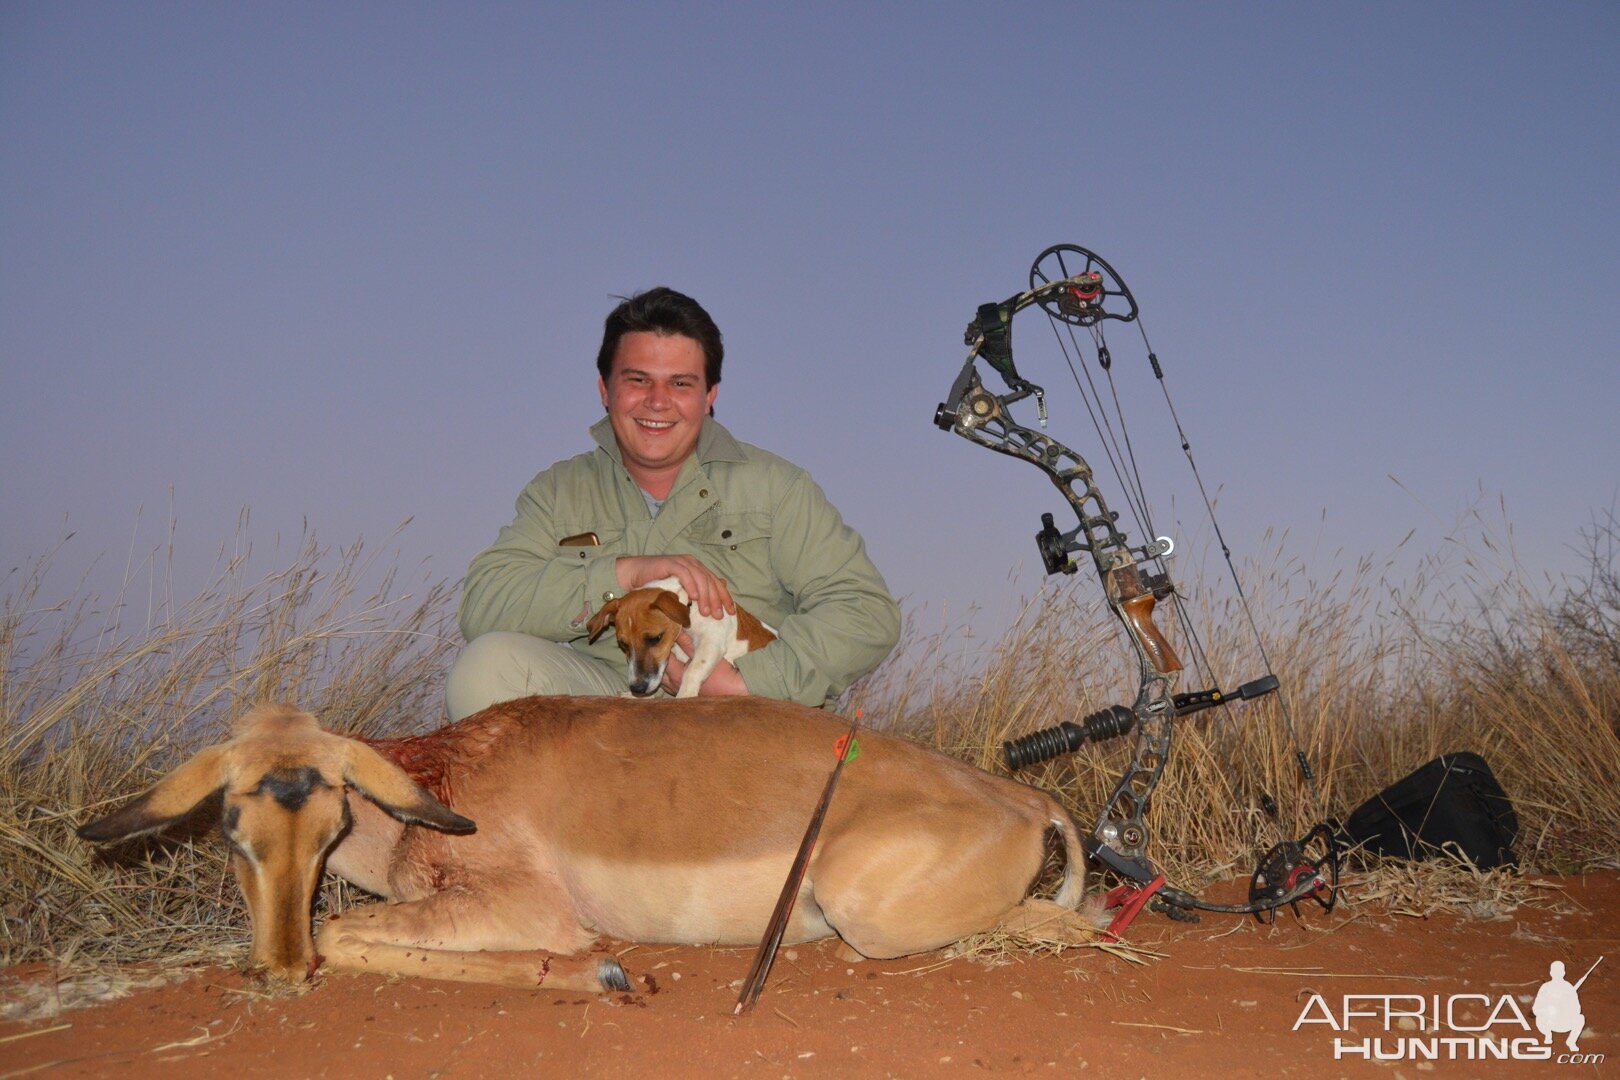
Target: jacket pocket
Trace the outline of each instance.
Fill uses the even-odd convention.
[[[734,595],[754,598],[773,607],[782,605],[785,594],[771,566],[772,523],[768,514],[757,512],[716,513],[696,538],[700,550],[699,559],[727,580]]]

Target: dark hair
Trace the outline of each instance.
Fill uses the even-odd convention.
[[[643,331],[666,335],[679,335],[694,339],[704,352],[706,385],[711,388],[720,384],[723,350],[721,331],[698,301],[667,287],[659,286],[622,300],[606,318],[603,338],[597,360],[598,371],[604,381],[608,380],[619,341],[626,333]]]

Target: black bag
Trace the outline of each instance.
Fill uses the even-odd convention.
[[[1518,865],[1512,848],[1518,836],[1518,819],[1508,798],[1483,758],[1469,751],[1440,756],[1360,805],[1350,816],[1343,829],[1351,843],[1360,843],[1364,851],[1400,858],[1421,859],[1437,857],[1458,850],[1480,870]]]

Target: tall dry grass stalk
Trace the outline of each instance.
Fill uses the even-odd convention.
[[[21,573],[0,615],[0,965],[36,958],[142,960],[242,943],[246,933],[243,906],[205,821],[184,833],[99,854],[73,835],[73,827],[147,786],[192,753],[223,735],[231,718],[258,700],[292,700],[315,710],[335,729],[378,734],[403,726],[430,727],[442,716],[441,677],[453,639],[453,611],[448,583],[426,584],[416,596],[398,595],[397,567],[377,566],[361,544],[333,552],[307,536],[289,565],[254,579],[248,552],[222,557],[220,570],[194,600],[181,604],[161,603],[138,619],[124,593],[103,609],[91,597],[42,608],[38,598],[48,559]]]
[[[379,572],[357,548],[332,554],[309,540],[287,568],[248,582],[244,560],[232,558],[196,601],[163,608],[132,630],[85,602],[39,611],[39,570],[13,590],[0,617],[0,964],[49,957],[127,961],[192,956],[245,942],[245,916],[206,821],[191,833],[122,848],[110,862],[73,837],[73,826],[152,782],[180,759],[221,735],[228,720],[256,699],[294,699],[338,730],[373,735],[429,726],[441,716],[440,682],[454,638],[451,590],[442,583],[396,599],[393,571]],[[1366,564],[1346,579],[1316,585],[1281,560],[1249,588],[1267,652],[1283,682],[1282,694],[1178,721],[1174,754],[1151,804],[1152,857],[1183,887],[1250,872],[1258,853],[1327,815],[1343,816],[1357,803],[1441,752],[1473,749],[1489,759],[1520,813],[1525,868],[1551,872],[1615,865],[1620,811],[1620,581],[1598,543],[1589,587],[1550,604],[1505,581],[1463,589],[1472,606],[1451,610],[1418,600],[1439,578],[1393,587]],[[1134,696],[1134,667],[1091,582],[1073,579],[1046,587],[1005,635],[987,647],[961,625],[919,635],[848,696],[872,722],[998,772],[1001,742]],[[1262,664],[1241,610],[1193,595],[1184,606],[1205,637],[1199,650],[1166,625],[1185,657],[1206,663],[1226,688],[1262,673]],[[1130,753],[1128,737],[1047,763],[1022,778],[1058,793],[1085,827],[1095,819]],[[1316,767],[1321,804],[1315,806],[1293,763],[1296,738]],[[1276,819],[1260,809],[1264,792],[1281,806]],[[322,904],[343,904],[348,897],[329,885]],[[1189,669],[1181,688],[1197,688],[1205,677]]]

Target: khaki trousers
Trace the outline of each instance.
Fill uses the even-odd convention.
[[[478,636],[460,653],[447,676],[446,695],[449,718],[453,722],[498,702],[537,694],[556,695],[618,695],[628,690],[628,675],[625,665],[608,663],[583,654],[563,644],[514,632],[496,631]]]

